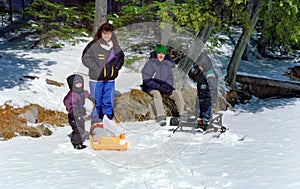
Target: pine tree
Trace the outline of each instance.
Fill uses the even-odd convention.
[[[83,35],[87,33],[86,27],[82,26],[82,21],[89,18],[80,14],[77,7],[65,7],[64,4],[58,3],[53,3],[47,0],[34,0],[25,11],[26,15],[31,19],[26,23],[30,29],[38,34],[39,38],[35,45],[41,45],[45,47],[57,48],[63,45],[60,41],[62,40],[75,42],[74,37]]]

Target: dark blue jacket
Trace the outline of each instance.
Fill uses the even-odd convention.
[[[209,85],[207,80],[203,73],[203,71],[202,73],[200,70],[198,79],[197,84],[197,95],[199,99],[199,101],[204,100],[211,102],[211,95]]]

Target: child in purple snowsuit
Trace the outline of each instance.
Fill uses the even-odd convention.
[[[85,120],[84,116],[86,115],[86,111],[84,107],[86,97],[94,103],[94,99],[91,96],[88,91],[84,90],[84,82],[83,77],[77,74],[72,74],[74,75],[71,75],[67,78],[67,82],[70,90],[64,98],[63,102],[66,107],[66,109],[68,112],[68,121],[70,125],[72,128],[71,138],[71,142],[74,148],[77,149],[82,149],[86,147],[83,143],[82,135],[85,133]]]

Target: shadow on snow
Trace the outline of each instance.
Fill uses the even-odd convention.
[[[27,80],[24,76],[28,76],[29,73],[31,77],[32,76],[38,76],[36,75],[42,72],[40,71],[46,70],[47,74],[51,75],[51,69],[50,71],[49,66],[56,64],[56,62],[42,59],[36,59],[25,57],[26,54],[22,55],[17,55],[13,52],[8,52],[2,51],[0,57],[0,90],[3,90],[8,88],[12,88],[17,86],[24,87],[29,87],[25,85]]]

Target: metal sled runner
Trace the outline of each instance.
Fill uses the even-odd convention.
[[[223,124],[222,120],[223,114],[221,113],[216,113],[215,116],[208,125],[208,126],[206,130],[207,131],[203,131],[203,134],[211,132],[222,132],[220,133],[226,132],[227,128],[223,126]],[[181,132],[182,130],[183,132],[183,127],[193,127],[191,128],[196,129],[200,128],[196,122],[195,120],[192,122],[187,122],[177,123],[180,125],[174,125],[172,126],[177,126],[173,131],[174,134],[179,128]]]

